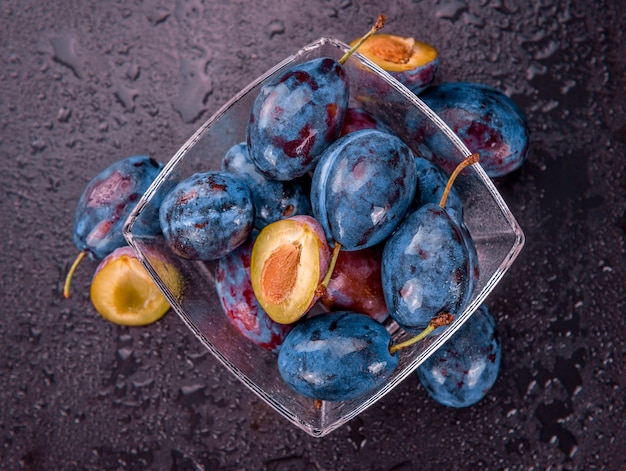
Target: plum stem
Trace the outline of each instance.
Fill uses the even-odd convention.
[[[64,297],[67,299],[71,298],[70,289],[71,280],[77,268],[82,261],[87,255],[87,251],[81,251],[76,258],[73,263],[69,270],[65,280],[63,292]]]
[[[393,354],[399,350],[410,346],[418,342],[426,337],[437,328],[451,324],[454,319],[453,315],[449,313],[440,313],[440,314],[432,318],[427,327],[421,332],[415,336],[403,342],[389,346],[390,353]]]
[[[317,288],[316,291],[316,296],[320,297],[324,295],[331,278],[339,255],[341,248],[341,244],[335,241],[335,242],[329,267],[324,278]]]
[[[344,55],[340,60],[339,58],[339,63],[343,65],[354,52],[370,37],[378,31],[383,28],[386,19],[386,15],[380,14],[377,19],[377,20],[368,33],[359,39]]]
[[[459,163],[450,177],[445,188],[440,201],[439,206],[445,208],[448,196],[451,190],[453,184],[459,174],[467,167],[479,161],[479,153],[473,153],[465,158],[462,162]]]

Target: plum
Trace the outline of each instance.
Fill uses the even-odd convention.
[[[307,397],[319,400],[344,401],[360,397],[381,385],[388,379],[398,365],[398,356],[390,353],[391,336],[383,326],[368,316],[348,311],[324,314],[305,319],[296,326],[287,336],[278,354],[278,369],[283,380],[295,391]]]
[[[171,251],[181,257],[193,260],[215,260],[225,255],[246,241],[253,227],[254,211],[249,188],[241,178],[226,172],[210,171],[195,174],[178,183],[163,199],[159,214],[161,228],[167,244]]]
[[[362,313],[367,315],[382,323],[388,316],[388,311],[383,293],[381,275],[382,245],[355,251],[340,251],[327,287],[320,300],[327,309],[335,311],[346,310]]]
[[[376,245],[389,236],[402,220],[414,196],[417,178],[413,152],[397,136],[375,129],[366,129],[350,133],[336,140],[324,153],[313,174],[311,201],[313,214],[324,228],[328,239],[338,243],[346,250],[359,250]]]
[[[96,175],[85,187],[78,201],[75,212],[74,241],[79,250],[87,252],[90,258],[100,260],[117,248],[126,244],[122,231],[122,227],[127,217],[145,191],[160,172],[162,165],[148,156],[141,155],[130,157],[117,161]],[[160,230],[157,212],[150,217],[141,218],[137,230],[145,234],[156,233]]]
[[[269,178],[279,180],[290,180],[304,175],[314,168],[322,153],[339,135],[347,108],[350,94],[348,76],[343,64],[360,45],[359,42],[339,60],[328,57],[315,58],[292,66],[263,86],[253,104],[246,132],[250,155],[260,172]],[[385,18],[380,18],[363,40],[383,26]]]
[[[526,160],[530,142],[530,133],[526,117],[512,99],[497,89],[488,85],[470,82],[446,82],[431,87],[419,96],[457,134],[471,152],[479,153],[481,157],[481,165],[490,178],[502,177],[520,168]],[[413,116],[410,112],[407,116],[408,127],[415,130],[414,140],[417,145],[430,147],[435,163],[447,170],[454,167],[457,163],[446,160],[445,143],[439,141],[442,137],[440,133],[434,134],[429,133],[424,125],[422,116]]]
[[[222,162],[222,170],[236,175],[244,180],[250,189],[255,213],[254,225],[257,229],[261,229],[270,223],[288,217],[301,214],[310,214],[311,209],[308,194],[300,180],[281,181],[269,179],[259,172],[250,157],[247,145],[244,141],[231,147],[224,156]]]
[[[425,361],[416,371],[419,380],[430,396],[442,405],[457,408],[468,407],[480,401],[493,386],[498,376],[502,357],[502,347],[495,320],[486,305],[482,304],[454,334],[451,338]]]
[[[473,293],[474,281],[474,260],[469,252],[469,246],[464,234],[458,224],[445,209],[448,191],[445,191],[440,203],[427,203],[406,217],[402,224],[386,242],[383,253],[382,268],[383,289],[390,315],[396,322],[406,330],[425,329],[433,318],[442,313],[455,315],[463,310],[469,302]],[[477,162],[477,155],[473,154],[461,163],[450,178],[447,186],[449,190],[453,181],[466,165]]]
[[[437,165],[427,159],[420,156],[415,156],[415,161],[418,182],[414,198],[410,209],[415,210],[427,203],[438,203],[441,199],[446,188],[449,176]],[[455,220],[460,223],[463,221],[463,202],[460,195],[455,187],[452,187],[447,198],[446,209]]]
[[[122,232],[123,225],[140,198],[162,169],[162,164],[145,155],[137,155],[118,160],[100,172],[88,182],[79,198],[75,211],[73,236],[75,245],[81,251],[67,274],[64,286],[64,296],[69,299],[71,279],[78,266],[85,257],[95,260],[101,260],[117,248],[127,244]],[[143,234],[157,234],[160,230],[158,211],[146,210],[145,216],[136,222],[136,232]],[[154,204],[158,207],[159,202],[157,197]]]
[[[340,132],[340,137],[355,131],[366,129],[377,129],[392,133],[391,132],[388,127],[373,115],[364,109],[359,107],[348,107],[341,131]]]

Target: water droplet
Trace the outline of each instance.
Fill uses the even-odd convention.
[[[326,16],[328,16],[330,18],[337,18],[338,16],[338,10],[335,8],[331,6],[329,6],[324,9]]]
[[[528,67],[526,71],[526,77],[528,81],[532,80],[537,76],[544,75],[546,74],[548,70],[546,66],[535,63],[531,63]]]
[[[129,80],[134,81],[138,79],[140,74],[140,69],[139,65],[135,63],[130,63],[126,71],[126,76]]]
[[[178,112],[185,123],[194,123],[206,110],[206,102],[213,89],[210,78],[205,73],[205,67],[208,63],[204,61],[195,61],[187,59],[183,59],[181,65],[181,71],[184,78],[179,97],[173,103],[174,109]]]
[[[134,111],[135,107],[135,99],[138,95],[137,90],[130,88],[118,83],[116,88],[115,95],[116,98],[125,109],[130,111]]]
[[[81,62],[74,48],[74,40],[69,36],[61,36],[50,40],[53,48],[53,60],[58,63],[70,69],[77,78],[82,78],[82,67]]]
[[[535,52],[534,57],[537,60],[544,60],[549,58],[555,54],[560,48],[560,42],[557,40],[551,40],[543,47],[539,50]]]
[[[464,12],[462,16],[463,23],[469,26],[475,26],[479,28],[483,28],[485,24],[485,21],[481,18],[472,13],[466,12]]]
[[[180,387],[179,394],[177,402],[182,405],[188,407],[204,403],[206,400],[206,396],[204,393],[205,385],[200,383]]]
[[[273,20],[267,25],[266,29],[266,33],[271,40],[275,35],[280,35],[284,34],[285,30],[285,26],[282,20]]]
[[[47,147],[47,143],[42,139],[44,138],[37,138],[30,142],[32,143],[31,144],[32,154],[35,154],[42,151]]]
[[[435,14],[436,18],[448,19],[454,21],[458,18],[460,14],[468,9],[468,7],[463,1],[457,0],[444,0],[436,9]]]
[[[118,358],[123,362],[127,360],[132,356],[133,352],[134,351],[130,348],[122,348],[118,349],[117,354]]]
[[[164,6],[159,5],[154,8],[148,12],[147,11],[146,17],[152,24],[156,25],[162,23],[168,19],[171,14],[170,10]]]

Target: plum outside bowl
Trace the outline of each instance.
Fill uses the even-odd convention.
[[[190,261],[178,257],[170,252],[161,236],[148,236],[137,230],[138,222],[155,210],[157,203],[176,183],[197,172],[220,169],[222,157],[231,146],[244,140],[247,122],[253,102],[263,83],[295,64],[319,57],[341,58],[349,48],[346,44],[332,38],[321,38],[290,56],[248,85],[205,122],[169,161],[138,203],[125,224],[124,235],[177,314],[207,349],[234,375],[282,416],[312,436],[324,436],[354,418],[389,392],[410,374],[460,327],[487,297],[518,256],[524,244],[524,235],[499,193],[479,165],[473,165],[462,173],[455,184],[464,201],[465,222],[476,243],[480,266],[480,276],[470,304],[442,334],[434,335],[412,347],[400,351],[399,365],[390,379],[378,389],[363,397],[349,401],[319,403],[294,392],[285,384],[278,373],[276,355],[253,344],[233,328],[222,310],[214,285],[215,262]],[[419,155],[426,156],[445,151],[451,161],[458,162],[471,153],[449,127],[418,98],[388,74],[357,53],[345,63],[351,86],[351,105],[365,108],[390,127]],[[396,342],[406,339],[408,335],[391,321],[386,326]],[[415,133],[416,124],[425,131]]]

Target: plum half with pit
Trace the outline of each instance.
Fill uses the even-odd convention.
[[[421,93],[433,82],[439,66],[438,50],[429,44],[413,39],[415,38],[382,33],[377,33],[366,40],[358,52],[386,71],[416,95]]]
[[[300,215],[277,221],[265,227],[257,237],[252,250],[251,269],[251,281],[254,292],[261,306],[274,321],[284,324],[291,324],[306,314],[313,306],[321,294],[320,285],[324,280],[330,266],[331,252],[323,230],[319,223],[312,216]]]
[[[253,245],[259,232],[254,230],[249,239],[243,244],[217,261],[215,281],[217,293],[225,315],[238,332],[253,343],[269,351],[277,352],[285,337],[292,327],[288,324],[280,324],[272,320],[265,312],[259,303],[253,291],[250,275],[250,267]]]

